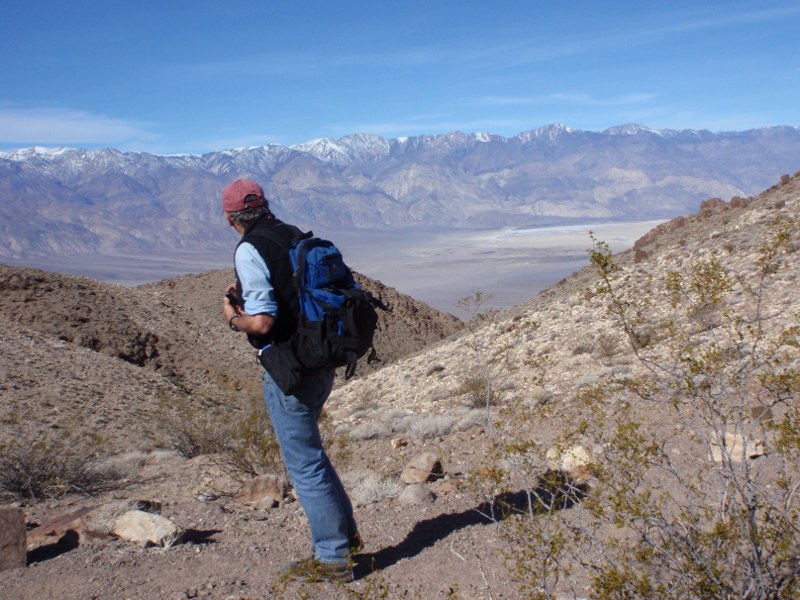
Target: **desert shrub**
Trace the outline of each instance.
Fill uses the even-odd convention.
[[[800,438],[796,433],[800,424],[800,349],[792,344],[798,325],[776,329],[764,317],[769,279],[787,266],[787,242],[799,223],[782,219],[775,222],[773,238],[761,246],[758,259],[749,272],[732,276],[712,254],[681,271],[651,276],[664,282],[646,297],[619,285],[610,252],[597,242],[591,260],[599,274],[602,296],[610,300],[610,312],[621,326],[645,371],[641,376],[608,382],[606,395],[592,399],[593,414],[607,417],[589,422],[584,432],[602,441],[605,451],[592,498],[583,504],[587,523],[572,531],[603,556],[585,563],[592,573],[594,593],[597,598],[654,596],[676,598],[762,598],[795,597],[800,591],[800,506],[796,492],[800,487]],[[646,428],[634,408],[667,411],[685,434],[676,438],[674,428]],[[661,316],[657,324],[644,318],[646,307],[658,307]],[[654,329],[658,343],[642,343],[642,328]],[[728,300],[737,292],[747,300],[740,304]],[[769,411],[773,419],[751,417]],[[615,411],[606,410],[610,401],[615,401]]]
[[[594,348],[594,354],[596,358],[603,360],[608,360],[619,354],[622,348],[622,343],[617,335],[608,333],[601,333],[596,337]]]
[[[368,421],[358,425],[350,430],[348,435],[351,440],[360,441],[374,439],[380,439],[388,437],[392,434],[392,429],[385,423],[381,421]]]
[[[169,449],[173,450],[185,458],[193,458],[198,456],[214,454],[225,449],[229,440],[229,433],[224,419],[221,415],[212,413],[208,407],[194,403],[191,398],[181,399],[174,407],[163,410],[159,420],[165,441]]]
[[[461,415],[457,415],[457,419],[458,419],[451,432],[454,431],[462,431],[470,429],[477,426],[484,426],[486,423],[486,410],[482,408],[480,409],[472,409]]]
[[[57,436],[53,434],[42,435],[31,440],[18,433],[15,443],[0,446],[0,491],[15,497],[35,499],[50,498],[72,493],[92,494],[107,488],[113,480],[114,475],[97,467],[94,442],[90,439],[67,435]]]
[[[108,479],[127,479],[131,477],[143,467],[147,460],[147,454],[140,452],[129,452],[123,454],[112,456],[96,463],[94,467],[96,471],[104,476]]]
[[[265,406],[258,396],[254,395],[249,398],[249,405],[245,411],[225,413],[186,399],[170,410],[164,410],[160,421],[164,436],[170,448],[186,458],[209,456],[211,461],[236,480],[246,479],[281,468],[282,462],[278,445]]]
[[[353,488],[352,493],[354,500],[363,504],[377,503],[386,499],[396,497],[403,489],[403,485],[394,479],[384,476],[380,476],[373,473],[369,473],[358,481]]]
[[[467,327],[473,331],[475,328],[491,321],[498,313],[497,309],[486,308],[492,299],[492,295],[478,290],[467,296],[456,301],[456,307],[468,317]]]
[[[456,426],[458,422],[458,418],[453,415],[421,414],[406,418],[404,423],[407,432],[415,437],[423,439],[448,435]]]
[[[264,473],[282,470],[283,464],[280,449],[265,406],[255,395],[251,400],[249,411],[242,417],[228,425],[223,449],[212,457],[214,462],[236,480],[248,479]]]
[[[569,588],[571,594],[600,598],[788,598],[800,596],[800,332],[800,313],[776,319],[774,309],[783,299],[771,297],[770,280],[795,266],[791,244],[800,223],[797,219],[777,219],[753,263],[733,274],[711,253],[672,272],[649,271],[647,286],[630,286],[606,245],[595,240],[590,258],[599,278],[593,299],[606,306],[638,363],[636,372],[601,374],[594,384],[575,391],[573,415],[568,415],[558,445],[566,448],[579,439],[590,439],[601,452],[582,472],[592,481],[589,494],[570,503],[570,512],[538,502],[535,482],[547,468],[537,444],[508,427],[495,427],[495,469],[485,471],[494,495],[521,488],[523,500],[512,514],[497,518],[516,580],[530,598],[554,598],[570,587],[572,574],[580,571],[585,588]],[[508,414],[518,432],[526,430],[525,413]],[[570,483],[563,484],[559,495],[570,499]]]
[[[493,388],[491,379],[479,374],[465,376],[457,390],[457,394],[465,396],[465,405],[473,408],[477,408],[494,405],[497,401],[497,391]]]

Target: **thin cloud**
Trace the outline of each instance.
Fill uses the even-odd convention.
[[[580,106],[607,107],[626,106],[647,103],[657,98],[654,94],[646,93],[633,93],[607,98],[598,98],[585,94],[563,93],[555,93],[539,96],[485,96],[475,100],[476,104],[484,106],[510,106],[543,105],[554,103],[565,104]]]
[[[783,7],[764,9],[750,10],[738,13],[715,14],[707,18],[695,20],[688,20],[652,30],[657,33],[668,33],[680,31],[711,29],[745,24],[751,25],[768,21],[780,20],[790,17],[800,15],[800,6],[781,6]]]
[[[800,13],[800,7],[788,6],[774,9],[753,10],[716,15],[696,17],[677,12],[669,14],[669,25],[620,29],[605,34],[579,38],[542,40],[532,43],[525,37],[507,39],[502,42],[472,41],[468,43],[443,43],[407,47],[401,50],[379,50],[363,53],[333,51],[323,55],[305,51],[266,52],[258,55],[250,55],[230,60],[169,66],[168,70],[182,72],[199,77],[237,75],[298,75],[342,69],[377,67],[397,69],[412,68],[442,68],[466,65],[475,69],[497,69],[518,67],[586,54],[604,50],[652,44],[677,33],[712,29],[784,19]]]
[[[0,143],[4,145],[74,145],[127,145],[155,141],[160,137],[147,129],[145,124],[68,108],[38,108],[0,107]]]

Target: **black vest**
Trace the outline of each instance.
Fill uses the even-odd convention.
[[[268,267],[270,274],[270,282],[275,291],[275,296],[278,307],[277,317],[269,333],[265,336],[248,335],[248,340],[252,346],[259,349],[270,343],[276,343],[288,340],[296,331],[299,312],[299,302],[293,281],[293,270],[289,256],[288,249],[296,237],[303,234],[297,227],[283,223],[268,213],[248,227],[239,243],[247,242],[253,245]],[[237,272],[237,292],[242,298],[242,286]],[[269,236],[277,236],[284,244],[280,246]],[[247,311],[246,304],[243,308]]]

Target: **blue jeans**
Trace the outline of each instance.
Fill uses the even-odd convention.
[[[337,474],[323,449],[318,423],[324,404],[332,389],[334,374],[332,370],[323,374],[305,378],[293,395],[287,396],[275,383],[268,372],[264,372],[263,392],[265,400],[290,478],[305,512],[310,526],[315,555],[318,560],[328,563],[341,563],[347,561],[349,554],[349,536],[357,532],[352,505]]]

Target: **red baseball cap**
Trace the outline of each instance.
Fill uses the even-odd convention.
[[[222,195],[223,200],[222,204],[224,212],[237,212],[249,208],[260,206],[269,206],[263,191],[260,185],[251,180],[243,179],[238,179],[224,188]]]

